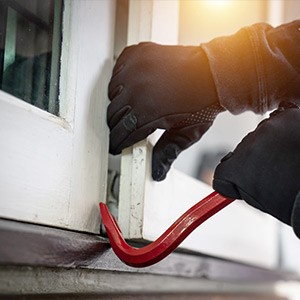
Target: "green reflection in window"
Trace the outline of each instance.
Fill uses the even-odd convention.
[[[62,0],[0,0],[0,85],[1,89],[27,102],[51,113],[58,115],[59,110],[58,95],[59,72],[61,37]]]

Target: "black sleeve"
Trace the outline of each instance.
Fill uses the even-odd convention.
[[[221,105],[234,114],[237,114],[247,110],[250,110],[261,114],[276,107],[282,100],[291,101],[300,105],[300,19],[299,20],[274,28],[269,25],[262,23],[243,28],[235,34],[231,36],[217,38],[208,43],[201,45],[208,57]]]

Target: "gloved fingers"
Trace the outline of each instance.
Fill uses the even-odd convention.
[[[236,199],[242,199],[252,206],[264,212],[267,212],[267,209],[260,203],[255,199],[241,187],[236,184],[235,175],[238,169],[237,165],[240,165],[240,162],[235,161],[235,157],[233,152],[229,152],[226,156],[221,159],[221,163],[216,168],[213,181],[213,189],[222,195],[229,198]],[[239,177],[243,178],[244,176],[243,172],[239,172]]]
[[[109,152],[114,155],[119,154],[120,154],[122,149],[119,147],[120,143],[130,134],[125,130],[124,129],[124,125],[120,122],[110,131],[109,146]]]
[[[120,81],[115,82],[112,78],[108,86],[108,97],[110,101],[112,101],[121,94],[124,88],[124,86],[122,82]]]
[[[152,177],[155,181],[159,181],[164,180],[172,164],[181,152],[186,149],[199,140],[211,125],[213,123],[202,123],[191,126],[181,128],[171,129],[165,132],[161,137],[156,144],[153,149],[152,162]]]
[[[227,197],[234,198],[243,199],[250,205],[273,216],[286,224],[291,224],[291,217],[295,196],[299,190],[300,166],[299,150],[300,148],[300,136],[299,132],[300,116],[299,109],[292,104],[280,105],[279,109],[273,112],[270,117],[262,121],[255,130],[242,139],[233,152],[226,155],[216,169],[214,174],[213,187],[219,193]]]
[[[112,100],[108,106],[107,111],[107,123],[111,130],[116,126],[116,125],[132,108],[128,99],[129,98],[128,91],[124,89],[121,93]]]
[[[120,109],[109,117],[108,118],[109,114],[107,116],[107,123],[110,129],[113,129],[118,123],[125,115],[129,114],[132,109],[130,105],[127,105]]]
[[[118,57],[115,64],[113,69],[112,76],[114,76],[118,74],[118,73],[122,68],[122,66],[125,66],[127,61],[128,61],[128,58],[134,54],[135,50],[137,47],[137,45],[133,45],[125,47],[121,53]]]
[[[132,55],[135,51],[136,46],[134,45],[125,48],[117,59],[113,69],[112,74],[110,81],[108,85],[108,96],[111,101],[115,98],[122,92],[125,73],[127,68],[130,63],[129,57],[132,56]]]
[[[152,133],[157,129],[168,129],[172,127],[174,123],[178,123],[181,119],[186,119],[189,114],[177,114],[173,115],[165,116],[159,119],[151,118],[147,114],[143,117],[127,105],[122,109],[116,112],[113,116],[108,119],[109,126],[111,131],[110,136],[110,154],[117,154],[121,152],[124,148],[128,147],[145,138]],[[113,106],[113,101],[109,106]],[[112,111],[109,110],[109,116]]]
[[[108,85],[108,96],[111,101],[112,101],[122,93],[124,85],[124,76],[126,76],[126,68],[123,64],[122,66],[121,64],[120,69],[117,74],[113,74]]]
[[[109,150],[111,154],[119,154],[124,149],[144,139],[149,135],[154,132],[156,128],[153,122],[146,125],[140,128],[136,129],[137,123],[137,119],[132,111],[121,119],[119,123],[111,130],[110,135],[110,145]]]
[[[230,159],[234,154],[230,151],[228,154],[221,159],[221,162],[217,167],[214,174],[213,185],[214,190],[227,197],[235,199],[241,199],[241,196],[239,191],[235,184],[228,177],[224,177],[224,175],[223,174],[225,170],[228,171],[228,167],[226,165],[226,160]],[[231,170],[231,173],[237,172],[237,170]],[[225,169],[224,167],[225,164]]]

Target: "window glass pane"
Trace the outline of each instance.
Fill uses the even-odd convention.
[[[5,91],[25,101],[54,114],[58,114],[59,107],[58,98],[58,89],[61,37],[62,0],[0,0],[0,88]]]

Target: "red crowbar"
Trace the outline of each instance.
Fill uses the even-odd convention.
[[[116,255],[126,264],[133,267],[144,267],[149,266],[158,262],[164,258],[177,248],[182,241],[195,229],[209,218],[234,201],[234,199],[227,198],[215,192],[213,192],[188,210],[171,225],[158,239],[142,248],[135,248],[126,243],[123,237],[120,229],[116,221],[109,211],[107,207],[104,203],[100,203],[100,209],[103,223],[105,227],[112,247]]]

